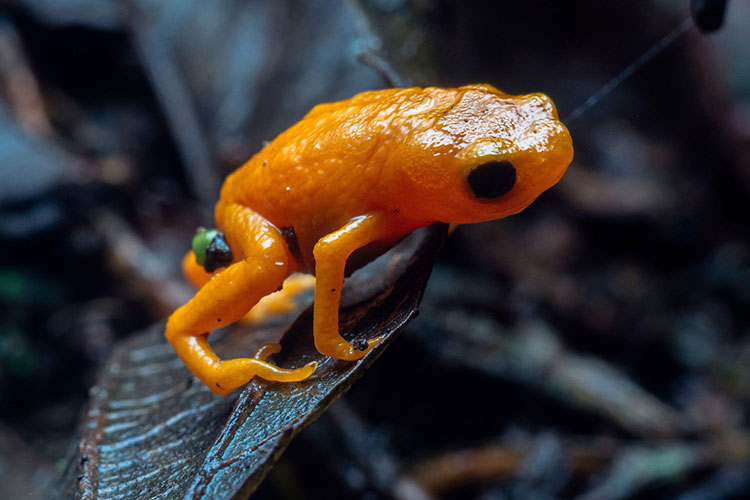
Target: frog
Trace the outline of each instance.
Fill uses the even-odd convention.
[[[216,230],[202,233],[183,260],[183,272],[198,289],[195,295],[168,318],[164,335],[189,370],[213,392],[224,396],[256,377],[275,382],[299,382],[311,376],[317,367],[316,361],[293,369],[276,366],[267,359],[279,346],[264,346],[255,356],[221,360],[208,342],[210,332],[244,318],[260,300],[284,288],[285,279],[301,273],[314,276],[313,337],[316,350],[322,355],[353,362],[366,355],[383,337],[350,343],[340,334],[338,320],[342,286],[347,275],[391,248],[412,231],[434,223],[467,224],[500,219],[520,212],[560,180],[573,158],[572,139],[550,98],[540,93],[509,95],[488,84],[473,84],[454,88],[416,87],[365,91],[343,101],[319,104],[226,178],[215,206]]]

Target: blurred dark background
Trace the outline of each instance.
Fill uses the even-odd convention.
[[[459,229],[444,248],[423,302],[422,313],[346,397],[298,437],[253,498],[286,499],[412,498],[545,499],[750,499],[750,97],[750,1],[730,0],[723,28],[707,35],[688,24],[689,2],[637,1],[528,2],[433,0],[224,0],[5,0],[0,9],[0,498],[35,498],[63,469],[89,389],[115,343],[166,316],[191,293],[179,274],[179,262],[197,225],[212,225],[211,210],[223,178],[318,102],[337,100],[396,81],[445,86],[486,81],[509,93],[546,92],[556,103],[563,121],[608,81],[671,33],[680,35],[628,79],[568,124],[577,157],[560,184],[521,214],[508,219]]]

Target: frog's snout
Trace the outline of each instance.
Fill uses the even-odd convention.
[[[551,99],[546,94],[538,93],[533,93],[525,96],[525,106],[529,109],[533,109],[541,117],[555,118],[557,117],[555,105]]]

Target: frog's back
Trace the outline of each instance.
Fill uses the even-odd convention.
[[[277,137],[246,163],[228,177],[222,189],[220,204],[236,202],[252,208],[279,227],[294,225],[303,217],[319,217],[334,224],[340,219],[356,215],[381,203],[389,181],[389,174],[381,168],[394,141],[399,141],[410,131],[409,119],[424,120],[425,111],[450,107],[462,89],[406,88],[363,92],[347,100],[317,105],[304,118]]]

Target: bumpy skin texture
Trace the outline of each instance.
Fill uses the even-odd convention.
[[[200,290],[189,303],[179,309],[169,318],[165,334],[189,369],[213,391],[224,395],[257,375],[270,380],[293,381],[304,379],[316,369],[313,363],[295,370],[280,369],[266,362],[267,350],[257,357],[221,361],[207,343],[208,332],[241,318],[263,297],[275,291],[292,272],[315,273],[314,336],[316,347],[322,354],[352,361],[361,357],[380,339],[372,339],[367,346],[351,346],[338,332],[338,305],[346,266],[361,266],[415,229],[435,222],[468,223],[498,219],[521,211],[561,178],[573,156],[571,139],[549,98],[541,94],[509,96],[489,85],[471,85],[453,89],[431,88],[391,89],[361,93],[348,100],[316,106],[302,120],[283,133],[226,179],[215,211],[217,227],[224,232],[235,259],[232,264],[211,274],[204,272],[190,252],[183,263],[185,274]],[[504,183],[501,197],[476,196],[477,187],[468,181],[471,171],[487,165],[496,170],[498,165],[515,172],[514,182],[482,176],[482,183]]]

